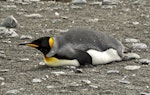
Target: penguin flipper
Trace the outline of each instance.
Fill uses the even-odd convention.
[[[79,61],[80,65],[92,64],[92,59],[90,55],[86,52],[78,49],[74,49],[70,46],[66,46],[63,48],[61,48],[55,56],[56,57],[60,59],[72,59],[70,60],[75,59],[77,59]]]

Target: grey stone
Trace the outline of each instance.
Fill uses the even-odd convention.
[[[32,18],[40,18],[44,17],[40,14],[35,13],[33,14],[29,14],[25,15],[25,17]]]
[[[0,69],[1,74],[2,73],[7,72],[10,70],[8,69]]]
[[[34,83],[38,83],[42,82],[42,80],[37,78],[36,78],[31,81]]]
[[[10,90],[5,93],[7,94],[16,94],[20,92],[19,90],[15,89],[14,90]]]
[[[102,0],[102,5],[117,5],[119,2],[119,0]]]
[[[62,71],[59,71],[55,72],[51,72],[51,73],[56,75],[57,76],[66,74],[66,73]]]
[[[0,38],[15,37],[16,37],[20,36],[16,33],[16,29],[11,29],[13,28],[9,29],[8,29],[4,27],[0,27]]]
[[[150,93],[145,92],[141,92],[140,95],[150,95]]]
[[[147,49],[149,47],[144,43],[133,43],[132,46],[134,49]]]
[[[131,38],[127,38],[126,37],[125,42],[130,43],[136,43],[141,41],[138,39]]]
[[[0,81],[4,81],[5,79],[2,77],[0,77]]]
[[[16,28],[18,23],[18,22],[13,16],[12,14],[11,16],[8,16],[5,20],[4,19],[0,25],[1,26],[8,28]]]
[[[91,84],[91,81],[89,80],[84,80],[80,81],[86,84]]]
[[[29,35],[23,35],[19,38],[22,40],[29,39],[33,39],[33,37]]]
[[[136,70],[141,68],[141,66],[131,65],[127,65],[129,66],[125,66],[124,69],[129,70]]]
[[[119,70],[109,70],[108,69],[107,74],[119,74]]]
[[[146,64],[146,65],[150,64],[150,59],[141,59],[138,61],[142,64]]]
[[[75,4],[84,4],[88,2],[85,0],[72,0],[72,2],[70,3]]]
[[[119,80],[120,83],[126,84],[130,84],[132,82],[125,80]]]

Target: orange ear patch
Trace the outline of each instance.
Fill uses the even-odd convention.
[[[49,44],[52,49],[54,42],[54,41],[52,37],[49,39]]]

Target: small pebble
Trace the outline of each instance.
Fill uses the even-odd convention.
[[[78,68],[73,71],[76,73],[83,73],[83,69],[78,69]]]
[[[33,37],[29,35],[23,35],[19,38],[22,40],[31,39],[33,39]]]
[[[150,93],[145,92],[141,92],[140,95],[150,95]]]
[[[140,59],[139,62],[144,65],[146,65],[150,64],[150,59]]]
[[[10,70],[8,69],[0,69],[0,73],[8,72]]]
[[[119,2],[119,0],[102,0],[102,5],[117,5]]]
[[[37,13],[33,14],[29,14],[25,15],[25,17],[32,18],[39,18],[44,17],[40,14],[35,14]]]
[[[0,81],[3,81],[5,79],[2,77],[0,77]]]
[[[142,68],[140,67],[142,66],[131,65],[127,65],[129,66],[125,66],[124,69],[128,70],[132,70],[130,71],[135,70]]]
[[[16,94],[20,92],[19,90],[15,89],[14,90],[10,90],[5,93],[7,94]]]
[[[132,46],[134,49],[147,49],[149,47],[144,43],[133,43]]]
[[[5,82],[1,82],[1,86],[5,85]]]
[[[73,82],[69,84],[69,86],[78,87],[78,86],[82,86],[83,85],[75,82]]]
[[[42,65],[40,66],[46,65],[45,62],[40,62],[39,65]]]
[[[57,75],[55,76],[62,75],[66,74],[66,73],[62,71],[57,71],[59,72],[52,72],[50,73]]]
[[[141,40],[132,38],[128,38],[124,40],[126,41],[125,42],[130,43],[134,43],[141,42],[139,41]]]
[[[56,87],[51,85],[50,86],[46,86],[47,89],[52,89]]]
[[[88,2],[85,0],[72,0],[72,2],[70,3],[75,4],[84,4]]]
[[[88,85],[92,88],[96,88],[95,89],[99,88],[99,86],[97,85],[90,84],[92,85]]]
[[[86,84],[91,84],[91,81],[89,80],[84,80],[80,81]]]
[[[19,59],[22,61],[29,61],[29,58],[21,58],[23,59]]]
[[[31,81],[34,83],[38,83],[43,82],[41,81],[43,80],[39,79],[36,78]]]
[[[120,83],[126,84],[130,84],[132,82],[125,80],[119,80]]]
[[[138,22],[132,22],[133,25],[138,25],[140,23]]]
[[[107,74],[119,74],[119,70],[109,70],[108,69]]]

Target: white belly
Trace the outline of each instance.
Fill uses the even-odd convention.
[[[111,48],[112,49],[109,49],[105,51],[100,52],[100,51],[95,50],[91,49],[86,52],[92,57],[92,61],[93,65],[104,64],[105,64],[115,61],[121,61],[122,59],[118,54],[116,50]]]

